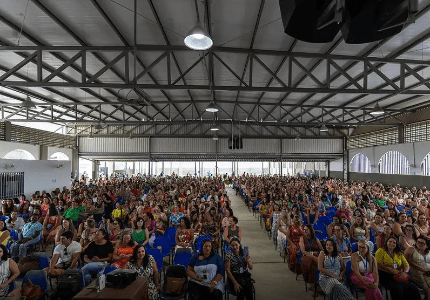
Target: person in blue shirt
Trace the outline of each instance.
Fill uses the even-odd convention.
[[[224,261],[221,256],[214,252],[212,245],[212,241],[209,239],[205,239],[202,244],[201,251],[192,256],[188,265],[187,275],[190,277],[189,286],[189,290],[190,298],[194,300],[221,300],[223,295],[224,287],[222,279],[225,269]]]
[[[26,257],[27,252],[27,248],[40,242],[40,233],[43,229],[43,225],[39,222],[38,223],[39,215],[34,213],[31,218],[31,222],[25,224],[22,231],[19,235],[19,239],[11,245],[11,257],[14,259],[19,257],[20,259]]]

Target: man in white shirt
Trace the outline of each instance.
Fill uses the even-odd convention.
[[[82,249],[80,243],[73,241],[73,232],[67,231],[61,234],[60,240],[60,244],[55,247],[49,268],[46,268],[45,271],[50,275],[55,276],[62,275],[66,269],[73,269],[78,267],[78,260],[80,256]]]

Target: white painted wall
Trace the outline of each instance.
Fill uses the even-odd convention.
[[[408,143],[392,145],[371,147],[356,149],[349,150],[349,156],[351,159],[358,153],[362,153],[366,155],[370,161],[371,165],[371,173],[378,173],[378,164],[380,159],[386,152],[391,151],[397,151],[405,155],[409,162],[411,166],[410,173],[412,175],[420,175],[421,173],[420,167],[422,162],[424,158],[430,151],[430,141],[424,141],[422,142]]]
[[[39,145],[35,145],[20,143],[10,142],[4,141],[0,141],[0,158],[2,158],[8,153],[14,150],[18,149],[22,149],[27,151],[31,153],[35,158],[37,161],[40,157],[40,147]]]
[[[68,148],[49,147],[48,148],[48,160],[51,155],[57,152],[61,152],[65,154],[69,157],[69,160],[72,160],[73,150]]]
[[[28,198],[36,191],[40,191],[44,190],[49,191],[55,190],[55,188],[63,189],[63,186],[69,187],[71,182],[71,161],[60,161],[38,160],[16,160],[0,159],[0,172],[24,172],[24,193]],[[11,168],[6,168],[6,164],[12,164],[15,166]],[[63,164],[63,167],[57,168],[57,164]]]

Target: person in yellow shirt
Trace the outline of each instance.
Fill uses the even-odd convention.
[[[421,299],[419,290],[410,280],[410,276],[406,273],[409,271],[409,265],[406,259],[400,249],[399,243],[395,237],[389,237],[386,242],[385,247],[377,250],[375,257],[378,265],[380,281],[382,286],[386,286],[390,290],[391,298],[393,300],[399,300],[404,299],[417,300]]]
[[[116,204],[116,208],[112,211],[112,215],[114,219],[119,219],[123,220],[125,218],[126,214],[125,212],[122,208],[122,204],[118,202]]]

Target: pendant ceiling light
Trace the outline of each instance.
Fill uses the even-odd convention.
[[[324,123],[319,130],[321,132],[327,132],[328,130],[328,129]]]
[[[213,113],[218,112],[218,108],[215,105],[214,101],[212,100],[208,106],[207,106],[206,110],[207,112],[211,112]]]
[[[385,113],[383,109],[379,106],[379,103],[376,103],[374,107],[370,113],[373,116],[379,116]]]
[[[102,130],[103,128],[103,127],[99,122],[97,125],[96,124],[94,128],[97,130]]]
[[[87,139],[94,139],[94,137],[91,131],[87,137]]]
[[[215,124],[209,129],[212,131],[218,131],[219,129],[219,127]]]
[[[212,47],[213,43],[212,39],[211,38],[207,32],[201,25],[199,21],[198,21],[194,27],[190,30],[184,40],[185,45],[191,49],[196,50],[206,50]]]
[[[216,141],[218,140],[218,136],[216,134],[213,136],[213,140]]]
[[[196,50],[206,50],[212,47],[213,43],[213,42],[209,34],[204,28],[201,24],[198,10],[197,1],[198,0],[195,0],[195,7],[196,11],[197,19],[196,25],[190,30],[184,40],[184,44],[191,49]]]
[[[31,108],[36,108],[36,106],[34,102],[33,102],[29,96],[27,96],[25,101],[22,102],[22,107]]]

